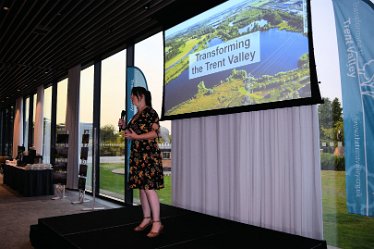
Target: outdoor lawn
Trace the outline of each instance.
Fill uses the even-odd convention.
[[[364,249],[370,249],[374,248],[374,217],[369,217],[347,213],[346,204],[345,175],[345,171],[322,170],[322,187],[324,236],[327,243],[329,245],[345,249],[357,248]]]
[[[345,175],[345,171],[322,170],[322,185],[324,236],[328,244],[337,247],[345,249],[357,248],[364,249],[370,249],[374,248],[374,218],[347,213],[346,206]],[[101,188],[111,192],[123,194],[124,190],[124,184],[123,175],[113,173],[112,170],[123,167],[122,164],[100,164]],[[165,188],[158,192],[161,202],[165,204],[172,204],[172,197],[171,175],[165,175]],[[134,202],[138,202],[138,191],[134,191]]]
[[[124,191],[124,175],[118,174],[113,173],[112,170],[122,168],[124,164],[108,163],[100,163],[100,189],[106,190],[106,191],[115,193],[123,195]],[[164,181],[166,187],[158,191],[159,198],[162,203],[171,205],[172,201],[171,175],[165,174]],[[137,202],[139,198],[138,191],[134,190],[134,202]]]

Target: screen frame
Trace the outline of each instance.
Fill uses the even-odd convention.
[[[319,85],[320,82],[318,80],[314,53],[312,24],[311,17],[311,0],[306,0],[307,17],[308,25],[308,31],[307,35],[308,39],[309,64],[310,76],[310,80],[311,96],[297,99],[287,100],[241,106],[219,109],[214,109],[180,114],[169,116],[171,115],[165,116],[165,45],[165,28],[163,31],[163,47],[164,51],[163,55],[164,57],[163,64],[163,90],[162,109],[160,121],[181,119],[211,116],[231,114],[246,112],[256,111],[290,107],[307,105],[311,105],[323,103],[320,92]],[[175,26],[184,22],[192,18],[191,17],[175,25]],[[205,11],[201,13],[200,14],[204,13]]]

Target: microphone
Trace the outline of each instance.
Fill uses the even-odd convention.
[[[121,116],[118,122],[119,130],[120,133],[122,131],[120,130],[125,130],[125,128],[126,124],[124,118],[125,120],[126,111],[124,110],[121,111]]]

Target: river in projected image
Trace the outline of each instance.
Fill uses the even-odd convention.
[[[276,29],[260,32],[261,56],[260,54],[261,61],[260,62],[237,68],[238,69],[244,69],[255,77],[257,78],[266,75],[273,75],[280,72],[286,72],[297,68],[297,62],[303,54],[308,53],[308,42],[307,37],[299,33]],[[232,69],[201,77],[189,81],[188,69],[180,73],[179,77],[169,82],[165,87],[165,103],[164,101],[165,112],[185,101],[193,97],[197,91],[197,84],[202,81],[204,81],[206,87],[210,88],[220,83],[221,80],[225,80],[230,74]],[[219,38],[214,38],[209,43],[209,47],[214,46],[222,42]]]

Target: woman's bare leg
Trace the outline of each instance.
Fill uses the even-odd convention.
[[[141,205],[143,213],[143,219],[139,226],[144,227],[148,225],[152,219],[151,213],[151,209],[150,204],[148,200],[147,195],[144,189],[139,189],[139,193]]]
[[[149,204],[152,215],[153,221],[151,232],[155,232],[155,233],[159,232],[160,229],[162,225],[160,221],[160,202],[156,190],[145,190],[145,191]]]

